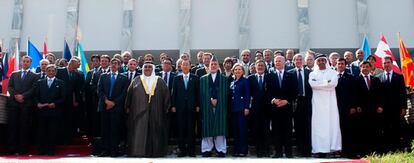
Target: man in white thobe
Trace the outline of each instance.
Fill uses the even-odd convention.
[[[332,152],[336,152],[341,150],[341,134],[339,120],[339,116],[337,104],[335,88],[338,82],[337,74],[334,70],[330,69],[325,55],[318,55],[315,62],[314,71],[310,73],[309,78],[309,83],[313,90],[312,105],[311,137],[312,143],[312,153],[319,154],[327,154]]]

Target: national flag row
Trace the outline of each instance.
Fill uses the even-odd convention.
[[[409,87],[414,88],[414,75],[413,77],[414,64],[411,56],[406,48],[404,43],[401,37],[398,33],[399,45],[400,60],[401,66],[401,70],[399,67],[396,61],[394,56],[391,51],[389,46],[387,40],[383,34],[381,32],[380,36],[380,40],[377,46],[377,48],[374,54],[375,59],[376,57],[376,62],[375,66],[378,68],[383,68],[382,63],[382,59],[386,56],[390,56],[393,60],[393,66],[392,70],[397,73],[402,74],[404,77],[405,83],[407,87]],[[368,39],[366,35],[363,40],[361,48],[364,52],[365,53],[364,60],[366,60],[371,54],[371,50],[368,43]]]
[[[3,44],[0,40],[0,57],[2,57],[2,63],[0,66],[2,69],[1,84],[2,82],[2,91],[4,95],[6,91],[7,93],[7,88],[8,80],[12,72],[20,69],[19,64],[20,66],[20,60],[19,62],[20,56],[20,50],[18,42],[16,41],[14,50],[8,53],[3,51]],[[45,59],[47,52],[48,54],[46,40],[44,41],[43,46],[43,53],[40,52],[32,42],[28,38],[27,45],[27,55],[32,58],[32,63],[30,69],[34,72],[40,64],[40,60]],[[81,59],[81,65],[79,69],[85,73],[85,77],[86,79],[86,74],[89,70],[88,62],[87,61],[82,45],[78,42],[76,46],[76,55]],[[63,58],[69,61],[73,56],[67,43],[65,39],[64,43],[64,47]]]

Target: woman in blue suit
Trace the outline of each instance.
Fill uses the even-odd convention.
[[[248,154],[247,133],[247,122],[246,117],[249,113],[250,93],[249,81],[243,76],[245,72],[243,66],[238,63],[233,66],[232,71],[234,80],[230,83],[231,105],[231,121],[234,140],[234,152],[233,156],[240,157],[244,157]]]

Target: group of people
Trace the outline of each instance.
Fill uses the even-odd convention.
[[[240,57],[226,57],[222,65],[214,54],[201,51],[197,53],[197,63],[191,64],[189,53],[182,53],[174,65],[173,60],[164,53],[160,53],[160,64],[154,64],[154,57],[150,54],[134,59],[129,51],[110,57],[106,55],[91,55],[91,70],[87,72],[79,71],[80,59],[75,57],[66,62],[62,59],[58,62],[53,54],[49,53],[35,72],[30,71],[31,59],[28,55],[21,58],[21,69],[12,73],[9,80],[8,121],[7,140],[9,152],[21,154],[27,153],[33,121],[36,125],[39,154],[54,155],[56,144],[70,144],[77,135],[85,132],[89,137],[102,137],[102,151],[98,156],[120,157],[120,146],[124,145],[127,149],[126,154],[133,157],[161,157],[167,155],[169,136],[174,135],[177,139],[179,151],[178,157],[196,157],[195,141],[197,137],[201,138],[201,156],[206,157],[225,157],[228,149],[227,140],[232,137],[233,157],[244,157],[249,154],[248,141],[253,139],[257,157],[293,158],[292,146],[297,146],[297,157],[323,157],[340,154],[345,157],[359,157],[372,152],[381,153],[401,149],[400,144],[403,118],[407,104],[406,90],[403,76],[392,71],[393,60],[390,56],[382,59],[383,70],[376,67],[376,59],[373,55],[363,60],[364,52],[358,48],[356,52],[357,61],[350,50],[344,53],[344,59],[334,52],[327,56],[310,51],[305,54],[296,54],[292,48],[284,52],[267,50],[255,52],[253,60],[251,51],[246,49],[241,52]]]

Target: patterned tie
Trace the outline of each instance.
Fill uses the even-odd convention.
[[[112,97],[112,92],[115,85],[116,79],[116,73],[112,73],[111,78],[110,88],[109,95],[110,96]]]
[[[303,88],[303,81],[301,71],[303,70],[299,69],[298,70],[298,90],[299,96],[303,96],[303,91],[304,93]]]

